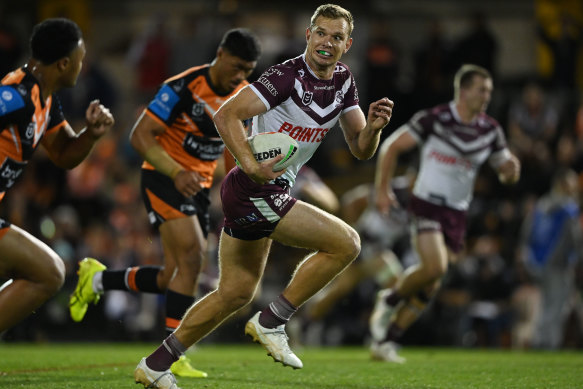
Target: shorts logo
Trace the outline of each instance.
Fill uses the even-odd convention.
[[[241,218],[235,219],[235,222],[239,225],[247,225],[255,223],[259,221],[260,220],[258,216],[253,213],[249,215],[247,215]]]
[[[204,110],[205,104],[203,103],[196,103],[194,104],[193,104],[191,113],[193,117],[198,118],[196,117],[200,117],[204,114]]]
[[[312,101],[313,96],[313,92],[305,91],[304,92],[302,98],[302,103],[305,105],[309,105]]]
[[[160,97],[161,97],[162,102],[168,102],[169,100],[169,95],[166,93],[162,93]]]
[[[181,204],[180,207],[180,212],[184,213],[195,212],[196,210],[196,208],[191,204]]]
[[[31,139],[33,136],[35,132],[35,124],[36,123],[32,122],[27,126],[27,129],[25,135],[27,139]]]
[[[281,210],[289,201],[290,200],[290,196],[286,194],[280,194],[278,195],[272,195],[273,204],[278,208]]]

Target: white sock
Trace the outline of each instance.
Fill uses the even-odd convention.
[[[100,271],[95,273],[92,280],[92,288],[94,292],[98,294],[102,294],[104,291],[103,287],[102,278],[103,272]]]

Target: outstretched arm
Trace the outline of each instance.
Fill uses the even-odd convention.
[[[50,159],[58,166],[62,168],[69,169],[73,168],[83,161],[91,151],[96,141],[106,133],[114,124],[114,119],[108,108],[104,107],[98,100],[94,100],[90,104],[86,112],[86,120],[87,126],[76,135],[70,125],[66,124],[62,129],[51,134],[47,134],[42,140],[42,144],[47,151]]]
[[[389,122],[392,115],[394,103],[386,97],[372,103],[369,107],[368,115],[365,119],[364,114],[360,108],[350,110],[340,118],[340,123],[347,143],[353,155],[359,159],[369,159],[373,156],[377,149],[379,142],[381,131]]]
[[[392,205],[397,205],[397,200],[391,188],[390,184],[395,172],[399,155],[411,149],[417,145],[415,138],[408,133],[408,126],[404,124],[383,142],[378,156],[375,177],[375,197],[376,205],[380,212],[384,214],[388,214]]]

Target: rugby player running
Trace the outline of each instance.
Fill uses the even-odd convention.
[[[190,308],[177,329],[152,354],[141,360],[134,372],[135,380],[147,387],[164,388],[177,388],[175,379],[169,368],[189,347],[199,341],[227,318],[252,300],[264,270],[272,240],[288,245],[310,249],[312,253],[300,263],[287,287],[268,307],[257,313],[246,323],[245,332],[263,345],[275,360],[293,368],[303,368],[303,362],[290,350],[284,327],[294,312],[352,262],[360,251],[360,240],[356,231],[338,218],[290,196],[289,191],[301,166],[308,160],[338,121],[350,150],[357,159],[370,159],[378,147],[381,130],[389,123],[394,103],[387,98],[372,102],[366,117],[360,108],[354,79],[348,67],[339,61],[352,45],[353,18],[350,12],[336,5],[328,4],[317,7],[306,30],[307,45],[304,54],[267,69],[260,78],[223,105],[214,117],[219,134],[242,167],[231,169],[223,181],[221,193],[225,221],[220,241],[219,256],[220,277],[218,288],[197,302]],[[262,163],[256,161],[246,140],[248,136],[241,122],[252,117],[252,134],[279,131],[290,134],[299,142],[299,158],[284,171],[273,172],[272,168],[281,158]]]

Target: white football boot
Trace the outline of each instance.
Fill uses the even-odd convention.
[[[135,382],[138,383],[143,384],[145,388],[172,389],[180,389],[177,385],[175,376],[168,370],[160,372],[150,369],[146,364],[146,358],[142,358],[142,359],[135,369],[134,374]]]
[[[390,295],[393,289],[383,289],[377,293],[375,305],[369,320],[369,329],[373,339],[373,341],[378,343],[383,341],[386,336],[390,322],[392,316],[396,310],[396,307],[389,306],[386,302],[386,297]]]
[[[406,362],[406,359],[398,355],[397,350],[398,352],[399,347],[397,344],[391,341],[389,341],[382,343],[372,342],[370,349],[371,353],[371,359],[376,360],[395,363],[402,364]]]
[[[246,324],[245,329],[245,334],[251,336],[254,341],[259,343],[266,349],[268,353],[276,362],[280,362],[285,366],[290,366],[295,369],[303,368],[303,362],[290,350],[288,343],[288,337],[284,329],[285,325],[284,324],[272,329],[261,326],[258,320],[261,312],[257,312]]]

